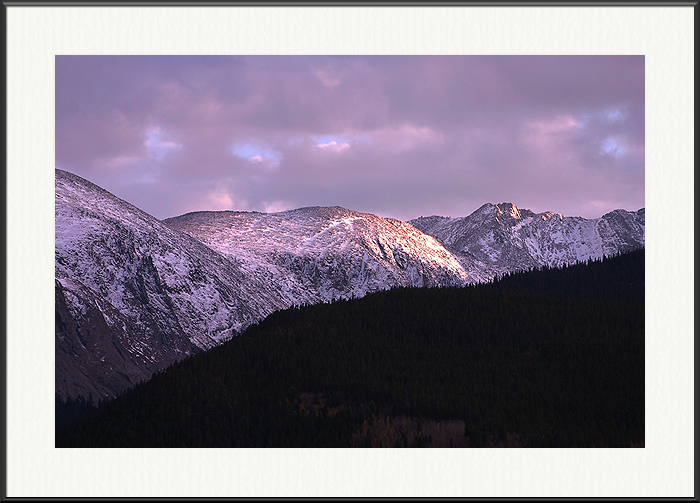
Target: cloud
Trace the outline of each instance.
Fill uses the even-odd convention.
[[[340,79],[331,77],[328,73],[322,70],[317,70],[316,75],[325,87],[334,87],[340,84]]]
[[[602,143],[601,149],[603,155],[608,155],[617,158],[621,157],[625,154],[627,150],[620,140],[614,137],[608,136]]]
[[[644,56],[237,56],[56,56],[56,164],[102,186],[157,217],[164,218],[203,207],[241,209],[289,208],[312,205],[336,205],[407,219],[422,214],[467,214],[486,202],[510,201],[525,208],[594,217],[608,203],[636,209],[644,205]]]
[[[133,165],[141,162],[142,158],[137,156],[133,156],[121,155],[123,156],[114,157],[106,159],[100,158],[95,159],[95,166],[102,168],[109,169],[115,169],[120,168],[126,166]]]
[[[435,147],[443,145],[445,141],[444,135],[428,127],[423,127],[410,124],[401,124],[393,127],[380,129],[369,133],[373,139],[375,144],[382,148],[401,152],[417,148],[429,146]]]
[[[232,153],[239,158],[246,159],[255,164],[259,164],[269,168],[275,168],[279,166],[283,157],[282,153],[272,148],[267,145],[255,142],[247,142],[243,143],[236,143],[231,149]]]
[[[622,111],[616,108],[611,108],[604,111],[603,113],[608,122],[612,123],[624,120],[625,116]]]
[[[152,157],[161,162],[167,154],[171,152],[181,150],[182,148],[182,144],[166,139],[166,137],[159,127],[155,127],[150,129],[146,134],[146,139],[144,145]]]
[[[263,212],[268,213],[274,213],[288,210],[293,209],[281,201],[275,201],[271,202],[263,202],[262,204],[263,208]]]
[[[207,195],[207,199],[209,203],[208,208],[214,210],[227,209],[231,209],[234,205],[233,200],[226,190],[222,189],[216,189],[218,190],[210,191]]]
[[[525,122],[519,137],[520,142],[528,148],[533,156],[537,158],[540,163],[549,165],[558,163],[565,159],[570,160],[575,154],[572,150],[572,140],[579,132],[581,124],[569,115],[560,115],[548,119]]]
[[[224,185],[220,185],[212,188],[203,187],[204,191],[197,187],[192,191],[184,211],[172,214],[172,217],[182,213],[198,211],[211,211],[234,210],[244,211],[248,210],[248,203],[246,199],[237,195],[231,188]]]
[[[346,142],[342,143],[338,143],[334,141],[329,142],[331,143],[322,144],[318,144],[317,147],[323,150],[333,151],[334,152],[339,153],[350,148],[350,143]]]

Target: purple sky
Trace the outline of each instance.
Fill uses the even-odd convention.
[[[56,56],[56,167],[78,174],[161,219],[197,210],[239,210],[278,211],[312,205],[337,206],[405,220],[424,215],[466,216],[485,203],[511,202],[522,208],[595,218],[618,207],[634,211],[644,206],[645,69],[643,56],[172,56]]]

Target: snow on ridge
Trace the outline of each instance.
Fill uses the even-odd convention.
[[[113,335],[103,334],[87,352],[109,353],[110,337],[116,337],[123,348],[120,358],[125,358],[121,369],[113,359],[111,371],[108,367],[94,370],[93,381],[118,382],[121,376],[134,376],[133,372],[151,372],[180,358],[196,349],[207,349],[232,337],[243,328],[276,310],[289,307],[290,301],[258,275],[250,273],[185,233],[171,229],[153,217],[82,178],[56,169],[55,224],[55,263],[57,287],[79,332],[104,321]],[[57,383],[84,379],[76,374],[57,376]],[[71,366],[72,353],[67,345],[63,353]],[[78,369],[85,366],[85,362],[76,364]],[[119,391],[113,383],[111,393]],[[55,342],[59,348],[65,339]]]
[[[312,206],[273,213],[226,211],[199,211],[161,221],[84,179],[56,169],[56,284],[77,324],[94,326],[97,315],[128,354],[129,364],[119,372],[150,372],[198,349],[206,349],[218,345],[274,311],[297,305],[355,297],[397,286],[459,286],[469,283],[488,281],[501,274],[543,265],[560,265],[599,257],[644,245],[644,208],[634,212],[615,210],[595,220],[549,212],[537,214],[509,203],[485,204],[468,216],[451,218],[433,215],[405,222],[339,207]],[[109,353],[101,345],[110,341],[97,341],[96,360]],[[57,346],[68,343],[68,335],[57,336]],[[117,370],[116,362],[105,360]],[[89,343],[83,350],[93,351]]]
[[[462,264],[471,277],[487,281],[503,273],[543,266],[558,266],[600,258],[622,251],[644,246],[644,208],[634,212],[615,210],[595,219],[587,219],[580,217],[569,217],[553,212],[534,213],[525,209],[519,209],[511,203],[492,204],[487,202],[467,217],[451,218],[435,216],[415,219],[408,222],[427,234],[435,236]]]
[[[445,284],[463,284],[466,276],[461,266],[437,240],[424,234],[405,222],[354,211],[339,207],[321,207],[317,206],[266,214],[232,214],[228,212],[207,213],[206,218],[195,218],[185,215],[164,220],[167,225],[190,234],[210,247],[250,268],[256,267],[270,272],[276,281],[284,282],[290,291],[297,292],[302,300],[310,302],[364,295],[369,292],[396,286],[439,286]]]

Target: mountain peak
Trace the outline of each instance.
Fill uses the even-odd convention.
[[[506,202],[495,205],[498,210],[498,215],[505,214],[510,216],[516,219],[521,219],[521,214],[518,208],[513,203]]]
[[[161,221],[74,174],[56,169],[55,194],[56,350],[56,393],[62,396],[113,396],[186,355],[218,345],[272,312],[295,305],[363,296],[370,292],[401,286],[461,286],[468,283],[488,281],[505,273],[546,265],[560,266],[644,246],[644,207],[636,212],[616,210],[598,219],[566,217],[551,212],[535,214],[511,203],[485,204],[467,217],[422,217],[406,223],[336,206],[312,206],[271,213],[231,211],[198,211]]]

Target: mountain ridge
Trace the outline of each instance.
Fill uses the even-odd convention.
[[[566,216],[551,211],[538,213],[525,209],[520,209],[512,203],[487,203],[466,217],[442,217],[436,215],[414,219],[408,222],[422,231],[435,237],[459,260],[467,273],[474,275],[471,264],[476,264],[487,277],[487,281],[509,272],[524,270],[543,266],[558,267],[592,259],[597,259],[644,246],[645,208],[632,212],[618,208],[596,219]]]
[[[306,302],[328,301],[356,296],[393,286],[441,286],[462,284],[466,277],[460,265],[438,241],[402,221],[384,218],[339,207],[312,206],[277,213],[209,212],[196,212],[164,220],[166,225],[189,234],[230,259],[239,261],[250,269],[264,269],[276,278],[295,279],[291,287]]]
[[[56,305],[57,320],[56,331],[56,393],[63,397],[75,397],[80,389],[96,398],[114,396],[145,376],[193,353],[217,345],[260,317],[287,306],[255,277],[246,277],[239,267],[188,235],[170,229],[148,214],[77,176],[56,169],[55,243]]]
[[[271,313],[295,305],[349,298],[394,286],[438,286],[462,284],[464,274],[456,260],[433,238],[425,235],[408,224],[340,208],[299,209],[289,215],[307,214],[305,222],[280,217],[265,229],[276,231],[276,236],[267,240],[269,250],[248,251],[242,256],[221,254],[194,237],[171,227],[83,178],[56,168],[55,220],[56,330],[56,394],[61,398],[110,398],[174,362],[224,342]],[[370,236],[365,232],[347,235],[347,229],[367,226],[382,227],[384,233]],[[286,239],[292,248],[273,250],[284,236],[278,230],[288,228]],[[428,243],[432,246],[431,252],[412,253]],[[247,244],[260,243],[262,239],[253,237]],[[248,218],[269,218],[252,213]],[[329,217],[339,217],[328,226]],[[435,249],[444,263],[435,259]]]
[[[340,207],[311,206],[273,213],[226,211],[200,211],[160,220],[77,175],[56,168],[55,242],[56,300],[56,393],[60,398],[83,396],[95,399],[112,397],[178,360],[221,344],[271,313],[294,306],[354,298],[396,287],[433,287],[458,286],[489,281],[505,273],[545,265],[559,265],[644,245],[644,208],[633,213],[618,209],[594,220],[552,213],[536,214],[509,203],[485,204],[467,217],[423,217],[406,222]]]

